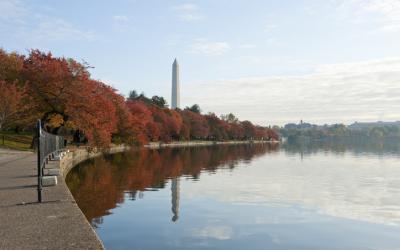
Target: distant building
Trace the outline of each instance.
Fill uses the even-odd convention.
[[[302,119],[299,124],[291,123],[289,123],[284,125],[284,129],[309,129],[313,127],[317,127],[317,125],[311,124],[306,122],[305,123]]]
[[[179,65],[177,61],[177,59],[175,59],[172,66],[172,88],[171,105],[171,109],[173,109],[180,108],[180,86],[179,69]]]
[[[388,122],[382,121],[379,121],[375,122],[356,122],[348,126],[351,129],[356,129],[371,128],[376,127],[393,126],[400,126],[400,121]]]

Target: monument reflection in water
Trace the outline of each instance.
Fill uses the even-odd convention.
[[[67,177],[67,183],[79,206],[94,227],[108,249],[188,249],[351,249],[396,249],[400,244],[400,169],[398,165],[400,158],[400,148],[398,143],[350,142],[336,143],[296,144],[273,145],[263,144],[182,148],[167,148],[160,150],[143,149],[121,154],[117,154],[90,160],[73,169]]]

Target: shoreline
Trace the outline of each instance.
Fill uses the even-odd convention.
[[[277,144],[281,142],[279,141],[271,141],[251,140],[247,140],[243,141],[175,141],[168,143],[155,142],[151,142],[143,147],[147,148],[154,149],[166,147],[189,147],[202,146],[223,145],[230,145],[251,144],[261,144],[259,143]]]

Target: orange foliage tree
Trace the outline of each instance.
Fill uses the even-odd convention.
[[[5,128],[11,125],[18,120],[19,111],[21,107],[22,91],[20,91],[16,85],[12,84],[8,84],[4,81],[0,79],[0,131]]]

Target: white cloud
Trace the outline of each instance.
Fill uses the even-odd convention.
[[[366,3],[364,8],[368,11],[377,13],[381,15],[383,19],[381,20],[382,24],[381,28],[383,31],[392,32],[400,31],[400,1],[398,0],[371,0]]]
[[[0,8],[1,12],[0,17],[0,33],[6,33],[10,36],[20,41],[27,41],[31,47],[33,45],[37,46],[37,42],[49,41],[72,40],[91,40],[95,37],[92,32],[83,30],[77,27],[65,20],[60,18],[56,18],[29,8],[29,5],[18,0],[0,0]],[[42,9],[48,9],[45,5]]]
[[[129,18],[127,16],[123,15],[116,15],[112,17],[114,18],[113,19],[118,22],[128,22],[129,20]]]
[[[384,72],[393,72],[400,71],[400,65],[399,58],[387,58],[382,60],[372,60],[359,62],[332,64],[317,66],[316,69],[317,72],[323,74],[339,74],[343,75],[352,74],[369,74],[374,73],[378,74]]]
[[[133,26],[131,21],[129,17],[125,15],[116,15],[114,16],[113,17],[113,26],[114,30],[121,32],[127,32],[133,30]]]
[[[396,32],[400,30],[400,1],[398,0],[334,0],[332,1],[339,12],[334,15],[339,16],[343,16],[347,18],[351,18],[352,22],[355,23],[362,24],[368,22],[373,23],[378,26],[380,31],[389,32]]]
[[[276,29],[278,26],[275,24],[267,24],[264,29],[264,32],[269,33]]]
[[[232,228],[227,226],[205,226],[207,227],[197,229],[193,229],[193,236],[197,237],[212,238],[219,240],[227,240],[231,239],[233,232]]]
[[[176,6],[174,6],[173,9],[179,11],[195,11],[199,10],[199,7],[195,4],[189,3],[185,3],[187,4],[183,4]]]
[[[38,41],[38,40],[42,41],[47,40],[57,41],[64,40],[62,41],[71,40],[90,40],[94,39],[94,33],[87,31],[83,31],[73,26],[73,25],[62,19],[51,19],[49,20],[41,21],[32,31],[30,35],[33,40]]]
[[[205,17],[202,15],[198,13],[181,13],[179,16],[180,19],[184,21],[190,21],[188,22],[195,21],[199,21],[204,19]]]
[[[211,42],[203,40],[198,40],[191,45],[190,46],[188,52],[196,54],[201,54],[209,56],[213,56],[220,55],[224,54],[231,50],[231,46],[226,42]]]
[[[7,21],[14,21],[18,20],[27,13],[27,11],[23,4],[20,1],[16,0],[1,0],[0,3],[0,11],[1,9],[0,19]]]
[[[180,34],[171,34],[164,38],[163,44],[166,46],[177,46],[181,44],[185,41],[183,36]]]
[[[266,45],[271,46],[278,46],[282,44],[276,39],[271,37],[270,37],[266,39]]]
[[[243,49],[251,49],[256,48],[256,45],[254,44],[243,43],[245,44],[240,44],[236,47]]]
[[[320,123],[326,123],[383,120],[400,120],[400,58],[390,58],[386,59],[349,63],[316,66],[312,74],[293,76],[278,76],[246,78],[198,84],[194,84],[182,89],[185,103],[198,103],[204,111],[211,111],[221,114],[233,112],[243,119],[248,119],[259,124],[283,124],[289,122],[296,122],[301,119],[311,122]]]
[[[381,30],[387,32],[395,32],[400,31],[400,23],[398,24],[387,24],[382,27]]]
[[[398,0],[369,0],[365,5],[365,9],[369,11],[372,11],[377,12],[385,16],[387,19],[399,21],[400,19],[400,1]]]
[[[180,20],[189,22],[198,21],[205,19],[205,17],[200,11],[200,7],[199,9],[198,5],[191,3],[185,3],[187,4],[183,4],[176,6],[172,7],[172,10],[176,12],[177,14],[177,16]]]

